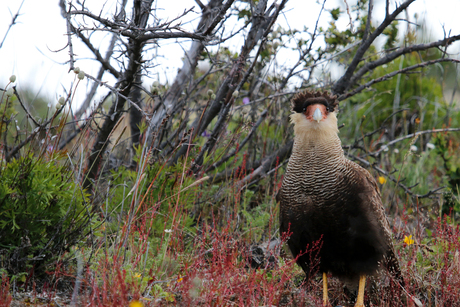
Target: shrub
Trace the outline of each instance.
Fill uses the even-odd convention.
[[[72,172],[69,167],[60,162],[64,156],[54,153],[47,159],[36,158],[31,155],[13,160],[6,164],[2,164],[0,168],[0,247],[2,262],[9,273],[16,274],[23,272],[33,264],[36,270],[43,264],[50,263],[58,255],[80,240],[90,219],[90,215],[86,207],[87,197],[73,180]]]

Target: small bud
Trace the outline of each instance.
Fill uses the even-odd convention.
[[[154,81],[152,84],[153,87],[159,87],[159,85],[160,85],[158,81]]]
[[[74,71],[75,74],[79,74],[80,70],[80,68],[79,67],[75,67],[73,71]]]
[[[151,89],[151,94],[156,95],[158,94],[158,89],[159,91],[158,87],[154,86],[152,86]]]
[[[84,71],[79,71],[78,75],[78,79],[81,80],[83,80],[85,78],[85,74]]]
[[[214,93],[213,90],[209,89],[207,92],[207,95],[211,97]]]
[[[232,95],[234,98],[237,98],[239,94],[239,90],[238,92],[237,90],[233,92]]]
[[[58,101],[60,105],[64,105],[65,103],[65,98],[61,96]]]
[[[10,87],[6,92],[6,94],[8,97],[12,97],[14,95],[14,91],[13,88]]]
[[[213,100],[217,97],[215,96],[217,95],[213,94],[209,97]]]
[[[13,83],[16,81],[16,76],[15,75],[11,75],[9,79],[10,82]]]

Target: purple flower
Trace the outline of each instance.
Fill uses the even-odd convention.
[[[202,134],[203,137],[210,137],[210,134],[206,129]]]
[[[248,103],[249,105],[250,101],[249,97],[244,97],[242,101],[243,101],[243,104],[247,105]]]

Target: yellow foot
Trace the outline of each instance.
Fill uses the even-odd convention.
[[[327,275],[324,271],[323,274],[323,307],[328,307],[332,305],[329,303],[328,296],[327,279]]]
[[[359,285],[357,301],[354,307],[365,307],[364,304],[364,293],[366,276],[365,275],[361,275],[359,281]]]

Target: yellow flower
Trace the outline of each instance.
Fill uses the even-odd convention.
[[[144,307],[144,306],[141,302],[137,301],[132,301],[131,303],[130,301],[129,307]]]
[[[181,277],[177,279],[178,284],[179,283],[183,281],[183,278]]]
[[[409,237],[405,236],[404,240],[404,244],[405,243],[408,245],[414,244],[415,241],[412,239],[412,235],[409,235]]]
[[[387,181],[385,177],[381,176],[379,176],[378,180],[380,184],[383,184],[387,182],[385,181]]]
[[[137,278],[141,278],[141,274],[140,273],[136,273],[135,275],[134,273],[134,277]]]

